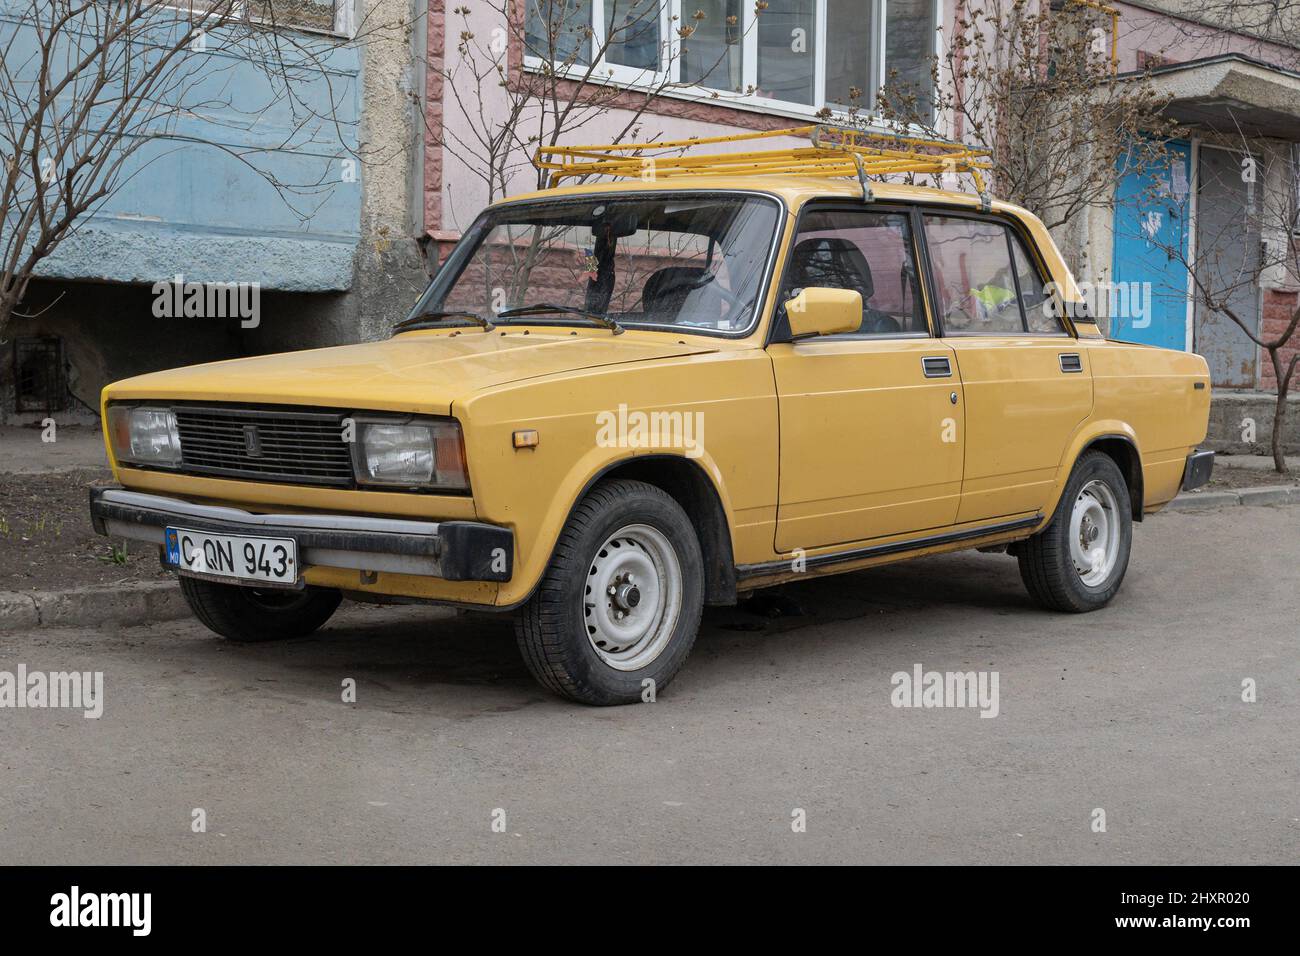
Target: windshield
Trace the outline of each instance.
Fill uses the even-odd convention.
[[[765,196],[678,195],[674,196],[587,197],[511,205],[486,212],[468,232],[411,313],[468,312],[496,321],[588,325],[593,323],[572,310],[612,319],[619,325],[740,334],[752,326],[779,217],[780,205]],[[513,309],[529,309],[529,317],[502,315]]]

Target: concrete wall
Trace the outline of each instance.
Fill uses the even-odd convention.
[[[202,50],[188,50],[178,59],[160,93],[163,115],[140,123],[135,132],[149,139],[123,163],[116,188],[38,268],[42,278],[152,283],[180,273],[198,282],[259,282],[263,288],[296,291],[346,290],[352,284],[352,257],[359,237],[360,184],[350,180],[343,163],[358,151],[360,53],[348,40],[285,29],[283,44],[238,26],[209,31]],[[0,31],[14,39],[5,63],[21,79],[38,68],[35,26],[23,16],[31,0],[0,0]],[[138,30],[131,42],[142,57],[148,42],[174,43],[191,29],[188,20],[161,9],[151,17],[148,34]],[[278,67],[291,71],[292,96],[285,95]]]
[[[42,267],[49,280],[34,283],[7,337],[54,334],[63,338],[70,389],[91,406],[106,382],[152,370],[225,358],[379,338],[405,314],[428,282],[419,244],[418,177],[412,176],[422,122],[413,92],[418,88],[415,40],[423,50],[423,0],[357,0],[358,41],[295,34],[293,40],[321,49],[326,71],[294,87],[322,113],[322,121],[288,136],[291,118],[284,103],[252,116],[252,128],[230,132],[230,115],[188,119],[178,134],[229,144],[267,146],[266,169],[286,182],[321,181],[323,187],[308,195],[281,196],[265,179],[206,142],[170,145],[176,151],[127,184]],[[178,274],[193,282],[260,282],[260,324],[244,329],[237,319],[155,319],[150,286]],[[228,65],[236,107],[257,101],[259,71],[236,61]],[[14,415],[11,345],[0,348],[0,422],[42,417]],[[1,12],[19,0],[0,0],[0,30],[15,27]],[[89,416],[72,400],[69,417]]]
[[[360,148],[364,159],[360,219],[361,238],[355,260],[356,320],[342,341],[368,340],[387,337],[392,325],[405,316],[428,284],[429,275],[422,254],[423,224],[420,199],[424,156],[420,146],[424,126],[419,95],[425,72],[426,0],[365,0],[361,24],[390,24],[366,37],[363,49],[362,72],[363,99]]]
[[[1213,396],[1207,441],[1202,446],[1220,452],[1242,455],[1250,454],[1263,455],[1271,454],[1270,444],[1277,397],[1258,393],[1237,393],[1219,390]],[[1283,439],[1285,455],[1300,454],[1300,394],[1289,398]],[[1253,423],[1254,441],[1247,441]]]

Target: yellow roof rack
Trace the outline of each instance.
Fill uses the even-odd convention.
[[[873,198],[867,176],[901,173],[940,174],[969,173],[986,208],[990,203],[983,172],[991,168],[986,152],[955,143],[874,132],[841,129],[822,125],[807,126],[715,137],[599,145],[539,147],[533,159],[537,168],[550,171],[549,184],[553,188],[565,179],[595,175],[655,179],[702,175],[754,176],[759,175],[789,175],[831,177],[854,176],[862,183],[864,200]],[[803,136],[810,138],[811,146],[746,152],[666,155],[662,153],[706,145]]]

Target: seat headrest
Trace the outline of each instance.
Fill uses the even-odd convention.
[[[789,276],[786,286],[790,289],[823,286],[859,291],[865,304],[874,293],[874,285],[870,268],[859,247],[848,239],[822,236],[805,239],[797,243],[791,254]]]

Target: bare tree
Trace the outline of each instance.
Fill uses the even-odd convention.
[[[344,122],[337,107],[349,91],[338,87],[324,60],[336,44],[304,33],[277,30],[279,23],[322,30],[333,29],[334,4],[297,0],[127,0],[27,0],[14,19],[0,26],[0,337],[41,266],[105,200],[171,150],[195,143],[225,151],[271,184],[301,219],[309,219],[339,177],[326,165],[304,182],[283,182],[266,160],[272,152],[310,146],[321,130]],[[243,149],[183,134],[181,120],[198,117],[214,129],[224,123],[250,129],[268,105],[285,102],[292,121],[281,142]],[[261,103],[233,102],[230,71],[251,65],[264,79]],[[307,84],[319,79],[326,95]]]
[[[1060,227],[1088,208],[1110,206],[1117,177],[1160,161],[1171,124],[1160,115],[1163,100],[1146,77],[1117,77],[1112,52],[1112,22],[1106,9],[1072,0],[1055,10],[1044,0],[958,0],[953,21],[943,34],[944,49],[932,68],[934,100],[900,83],[896,72],[888,78],[878,106],[884,118],[940,138],[947,135],[988,152],[994,194],[1035,212],[1049,228]]]

